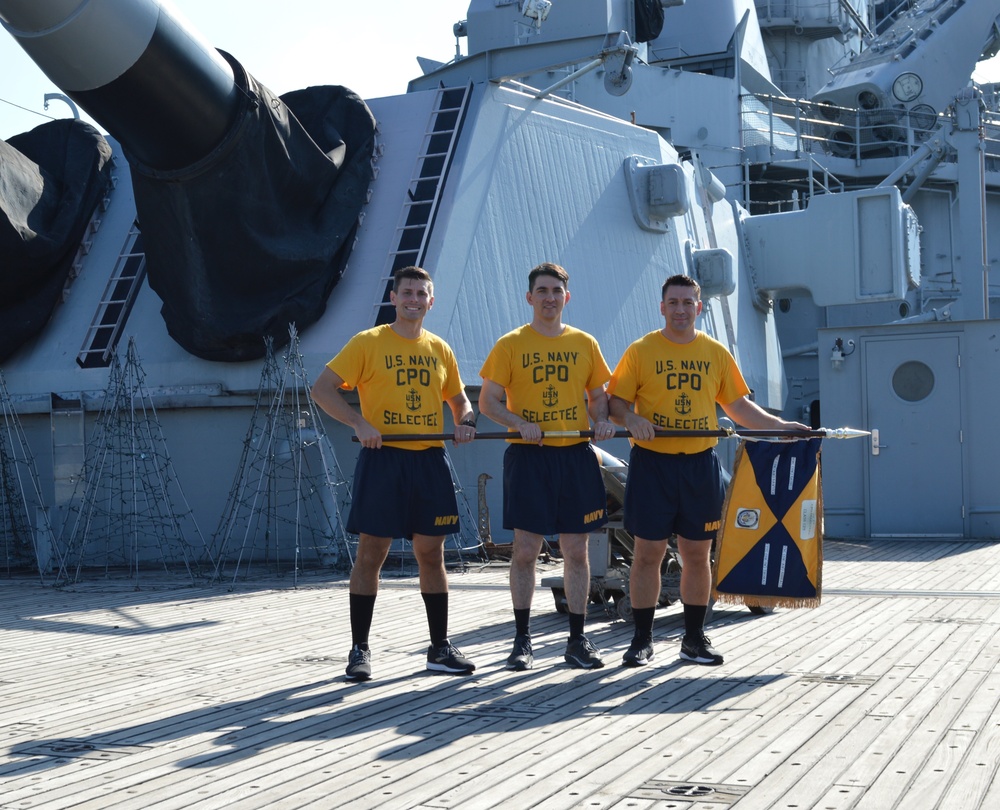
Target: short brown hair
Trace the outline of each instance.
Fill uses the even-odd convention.
[[[701,294],[701,288],[697,281],[690,277],[682,274],[676,274],[666,279],[661,289],[661,300],[665,299],[668,287],[675,286],[687,287],[693,289],[696,298],[700,300]]]
[[[420,280],[428,282],[429,290],[433,293],[433,282],[430,275],[425,269],[412,265],[395,270],[393,278],[393,292],[398,292],[399,287],[402,279],[411,279]]]
[[[569,274],[564,268],[557,264],[549,262],[543,262],[530,271],[528,277],[528,293],[533,290],[534,284],[538,277],[544,275],[552,276],[562,282],[565,287],[568,288]]]

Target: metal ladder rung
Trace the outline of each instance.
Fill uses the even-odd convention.
[[[110,305],[123,304],[127,302],[127,298],[113,298],[109,299],[103,299],[99,302],[101,306]]]
[[[77,357],[77,364],[87,368],[87,362],[99,357],[98,365],[104,365],[115,349],[119,335],[138,295],[140,285],[145,276],[145,252],[135,248],[141,244],[141,233],[136,223],[132,224],[113,270],[107,281],[101,299]]]
[[[411,185],[414,184],[425,184],[429,182],[435,182],[439,181],[444,175],[429,175],[429,176],[413,178],[411,181]],[[406,204],[410,204],[409,200]]]
[[[425,131],[422,147],[429,150],[418,154],[415,167],[416,175],[411,177],[407,192],[409,199],[405,200],[400,210],[400,219],[395,232],[396,249],[387,253],[386,270],[397,265],[396,258],[402,256],[413,256],[413,263],[420,262],[426,241],[426,235],[432,223],[441,192],[441,185],[454,152],[455,142],[470,95],[471,85],[464,88],[440,88],[437,99],[438,107],[431,112],[429,126]],[[375,302],[375,313],[382,313],[389,305],[385,291],[393,276],[387,274],[382,277],[380,291],[381,300]],[[423,221],[415,224],[407,224],[414,208],[419,207],[428,209]],[[398,249],[404,239],[415,239],[414,234],[422,235],[416,248]],[[428,163],[436,160],[441,162],[440,172],[432,175],[420,175],[428,168]],[[443,106],[445,99],[460,96],[460,103]],[[444,117],[449,115],[455,115],[454,125]],[[434,128],[438,124],[447,124],[448,128]],[[443,140],[448,147],[442,151],[440,145]],[[415,198],[414,193],[419,190],[421,197]],[[379,315],[375,323],[381,322]]]

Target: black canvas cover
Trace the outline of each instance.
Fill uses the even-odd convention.
[[[76,119],[59,119],[0,142],[0,363],[12,355],[18,348],[42,331],[62,297],[62,292],[92,213],[109,188],[112,148],[95,128]]]
[[[636,42],[646,42],[657,38],[662,31],[664,24],[664,10],[659,0],[635,0]]]
[[[279,346],[288,342],[290,322],[303,331],[323,314],[328,296],[342,274],[371,178],[375,120],[362,99],[346,88],[334,86],[312,87],[277,97],[228,57],[246,94],[236,122],[224,142],[199,163],[179,171],[159,172],[130,159],[138,218],[146,246],[148,282],[163,301],[162,312],[169,334],[190,353],[208,360],[241,361],[262,357],[267,335]]]

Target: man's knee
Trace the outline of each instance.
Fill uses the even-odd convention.
[[[711,562],[711,554],[712,540],[692,540],[680,537],[678,539],[678,549],[681,555],[683,565],[691,566],[709,566]]]
[[[355,557],[355,568],[369,569],[374,568],[379,570],[387,555],[389,546],[392,538],[385,538],[363,535],[359,539]]]
[[[575,534],[571,535],[560,535],[560,551],[566,564],[580,566],[588,564],[588,535],[582,535]]]
[[[444,565],[444,538],[415,536],[412,542],[414,552],[418,565],[422,567],[429,566],[439,567]]]
[[[543,540],[541,536],[515,529],[512,553],[512,564],[526,566],[533,566],[541,551]]]
[[[633,558],[633,565],[637,567],[652,567],[658,569],[661,564],[666,552],[667,540],[655,541],[640,538],[636,538],[634,543]]]

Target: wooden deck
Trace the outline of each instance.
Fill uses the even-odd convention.
[[[704,810],[1000,808],[1000,545],[968,542],[826,542],[823,607],[754,617],[743,608],[719,607],[709,633],[728,660],[717,669],[681,664],[676,657],[681,623],[677,605],[657,611],[655,661],[643,670],[618,667],[632,627],[593,608],[587,634],[605,651],[606,668],[582,673],[562,663],[566,618],[555,613],[550,593],[539,589],[535,605],[536,666],[525,674],[505,671],[512,621],[503,565],[475,566],[452,576],[452,640],[479,665],[473,677],[434,676],[423,670],[426,642],[422,603],[413,577],[387,575],[377,606],[373,642],[375,680],[352,685],[342,678],[349,641],[346,582],[304,576],[296,589],[280,579],[221,587],[131,587],[95,582],[58,590],[27,581],[0,581],[0,700],[3,738],[0,747],[0,808],[19,808],[386,808],[613,808],[617,810]]]

